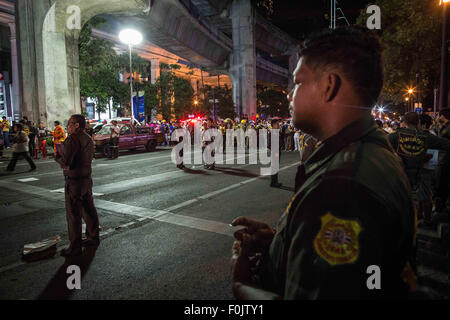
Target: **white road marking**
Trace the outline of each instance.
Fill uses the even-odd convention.
[[[64,193],[65,191],[65,189],[63,188],[59,188],[61,189],[52,190],[49,192],[56,193]],[[105,194],[99,193],[93,193],[93,196],[102,196]]]
[[[220,194],[239,187],[265,177],[267,176],[257,176],[259,177],[252,178],[221,189],[195,198],[165,209],[165,211],[173,211],[190,205],[200,200],[205,200],[212,197],[216,196]],[[294,166],[298,166],[300,164],[299,162],[287,166],[280,169],[279,172],[283,171],[290,168]]]
[[[34,178],[25,178],[21,179],[16,179],[21,182],[26,182],[37,181],[40,179]]]

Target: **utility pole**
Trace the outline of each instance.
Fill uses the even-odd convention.
[[[447,79],[448,75],[447,71],[448,65],[448,24],[449,14],[450,10],[449,9],[450,1],[440,1],[443,6],[443,20],[442,39],[441,62],[441,69],[440,90],[440,94],[439,109],[441,110],[448,107],[448,86]]]

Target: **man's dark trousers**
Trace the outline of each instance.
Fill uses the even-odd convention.
[[[92,190],[92,178],[72,178],[66,177],[65,192],[66,214],[69,238],[71,244],[70,247],[75,249],[81,247],[82,239],[82,217],[86,224],[86,238],[90,240],[99,240],[99,221],[97,211],[94,205]]]

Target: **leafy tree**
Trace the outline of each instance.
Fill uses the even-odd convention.
[[[382,29],[380,33],[385,48],[384,55],[385,81],[381,98],[385,101],[401,106],[407,96],[406,87],[416,87],[417,79],[418,90],[413,97],[416,102],[419,96],[428,106],[432,104],[433,98],[433,89],[438,87],[440,71],[440,56],[442,20],[441,16],[442,10],[439,6],[438,1],[408,0],[375,0],[375,4],[381,8],[381,17]],[[365,9],[363,9],[358,20],[358,24],[365,26],[368,16]],[[418,73],[418,79],[415,78]]]
[[[175,77],[173,82],[174,90],[174,103],[173,108],[175,117],[178,119],[185,117],[188,114],[192,113],[193,109],[194,91],[191,85],[189,80],[179,77]]]
[[[120,69],[116,53],[113,48],[114,44],[110,41],[103,39],[99,39],[91,37],[92,27],[98,27],[107,23],[106,19],[99,17],[91,19],[81,30],[79,42],[80,76],[80,94],[83,100],[90,97],[96,102],[96,110],[99,114],[106,111],[112,97],[116,104],[122,102],[124,97],[124,92],[118,77]]]
[[[152,82],[147,82],[144,90],[145,90],[144,98],[145,108],[145,112],[147,116],[151,116],[154,108],[158,108],[159,104],[158,93],[158,86],[155,84],[150,83]]]
[[[147,60],[141,57],[136,53],[132,51],[132,72],[138,74],[138,77],[133,77],[133,93],[136,94],[136,100],[138,104],[139,102],[140,92],[146,90],[146,81],[141,80],[147,80],[150,76],[149,67],[150,69],[149,63]],[[129,52],[124,52],[117,57],[120,68],[121,73],[130,73],[130,59]],[[147,111],[144,112],[148,115]],[[130,95],[128,93],[128,98]],[[127,99],[130,101],[130,98]]]
[[[289,104],[287,98],[286,99],[287,92],[275,86],[265,86],[257,85],[257,110],[259,114],[263,113],[267,116],[289,117]]]
[[[194,91],[189,81],[183,78],[176,76],[175,71],[181,68],[178,64],[173,64],[169,65],[161,62],[160,67],[160,76],[156,81],[154,85],[146,85],[146,101],[148,101],[151,106],[157,106],[158,113],[162,115],[163,119],[170,119],[174,117],[181,118],[192,111],[193,105],[193,99]]]

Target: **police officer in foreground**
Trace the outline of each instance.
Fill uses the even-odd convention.
[[[247,227],[235,233],[236,240],[232,249],[232,288],[237,299],[337,299],[404,298],[415,285],[415,276],[411,267],[415,230],[413,205],[410,194],[410,186],[399,159],[394,153],[384,133],[379,129],[371,115],[371,108],[376,102],[382,87],[381,45],[377,36],[367,29],[348,27],[324,31],[312,37],[304,43],[294,75],[295,85],[288,97],[295,127],[313,136],[322,142],[304,164],[305,174],[299,189],[284,212],[275,229],[265,223],[242,217],[235,219],[231,225]],[[381,285],[372,279],[381,278]]]
[[[423,177],[423,169],[424,165],[427,160],[427,149],[434,149],[446,151],[450,151],[450,141],[433,135],[425,131],[419,129],[420,118],[418,114],[414,112],[408,112],[403,119],[404,126],[393,133],[389,134],[388,138],[392,146],[396,152],[401,158],[403,163],[406,174],[412,188],[412,197],[419,213],[424,212],[429,212],[429,210],[425,210],[424,206],[431,201],[431,192],[426,192]],[[424,222],[431,223],[431,216],[425,215]],[[417,217],[419,219],[423,217]]]
[[[91,137],[86,133],[85,128],[86,123],[84,115],[72,115],[67,124],[68,137],[64,142],[64,150],[62,155],[57,153],[55,160],[62,166],[64,175],[66,180],[65,189],[66,214],[70,244],[69,248],[61,252],[61,256],[77,256],[82,254],[82,245],[87,246],[99,246],[99,221],[97,212],[94,204],[92,190],[92,161],[95,149],[94,143]],[[86,240],[82,240],[82,217],[86,224]]]

